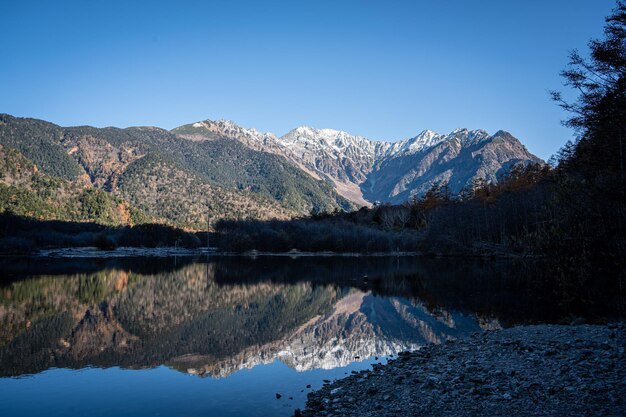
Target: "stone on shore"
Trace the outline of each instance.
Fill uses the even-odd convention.
[[[426,346],[419,351],[403,353],[386,365],[375,365],[372,370],[346,377],[309,394],[306,409],[300,413],[304,416],[485,416],[505,416],[510,417],[534,415],[569,416],[626,416],[626,326],[622,322],[602,326],[584,325],[569,326],[551,325],[524,326],[477,335],[451,343]]]

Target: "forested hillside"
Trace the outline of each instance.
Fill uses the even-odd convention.
[[[70,180],[75,179],[83,173],[78,163],[68,154],[61,144],[62,136],[61,128],[51,123],[34,119],[19,119],[6,115],[0,114],[0,144],[18,150],[47,174]]]
[[[197,230],[204,230],[207,226],[207,213],[214,219],[276,218],[286,219],[299,214],[294,210],[286,209],[275,200],[259,194],[242,192],[234,189],[212,185],[210,181],[205,178],[192,174],[169,163],[157,155],[148,155],[130,164],[117,181],[117,192],[138,208],[144,211],[169,220],[172,224],[183,227],[187,226]],[[206,212],[208,206],[211,212]]]
[[[0,213],[7,212],[16,215],[31,217],[42,220],[89,221],[112,226],[141,223],[150,220],[144,213],[131,207],[127,202],[104,191],[91,188],[76,180],[72,181],[42,173],[33,162],[27,159],[16,150],[0,145]]]
[[[253,150],[236,141],[225,139],[199,143],[179,137],[165,130],[153,127],[117,128],[97,128],[86,126],[64,128],[39,120],[0,115],[0,145],[20,151],[43,174],[72,181],[65,186],[79,190],[94,188],[93,193],[106,192],[106,198],[127,200],[150,217],[162,219],[170,224],[196,229],[205,228],[207,215],[214,219],[277,218],[283,219],[315,212],[353,208],[352,204],[335,192],[331,186],[306,174],[280,156]],[[41,218],[49,218],[51,211],[38,204],[23,201],[31,208],[30,212],[19,212]],[[14,199],[20,205],[26,194],[15,194]],[[58,219],[76,219],[60,212]],[[71,198],[66,205],[74,204]]]

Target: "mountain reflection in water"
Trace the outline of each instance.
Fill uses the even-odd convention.
[[[164,364],[181,371],[206,376],[225,377],[239,370],[278,359],[297,371],[319,368],[330,369],[375,356],[386,356],[423,345],[460,337],[485,329],[494,329],[518,322],[555,320],[558,314],[553,303],[543,303],[541,294],[511,273],[519,268],[513,265],[462,264],[455,266],[448,262],[407,258],[269,258],[219,258],[212,262],[164,261],[161,269],[151,260],[78,261],[74,260],[71,267],[81,271],[69,274],[29,272],[32,268],[47,269],[41,263],[11,267],[11,282],[4,282],[0,292],[0,375],[9,376],[36,373],[52,367],[72,368],[121,366],[127,368],[149,368]],[[49,270],[60,272],[62,259],[46,265]]]
[[[357,371],[398,352],[461,337],[486,329],[495,329],[520,323],[555,322],[571,319],[571,301],[577,298],[527,265],[507,262],[468,262],[406,258],[358,258],[216,257],[208,261],[189,259],[0,259],[0,415],[33,415],[62,416],[76,414],[136,416],[162,414],[237,416],[292,415],[294,407],[303,407],[308,387],[319,388],[323,380],[341,377],[351,371]],[[619,292],[609,292],[601,302],[582,303],[592,314],[610,316],[613,304],[623,311]],[[110,403],[101,394],[103,389],[118,400]],[[285,397],[280,401],[273,398],[279,390]],[[601,312],[592,312],[594,306],[602,306]],[[592,289],[584,287],[584,294],[593,294]]]

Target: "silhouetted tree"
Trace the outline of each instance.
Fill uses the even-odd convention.
[[[576,50],[571,52],[568,68],[562,72],[566,85],[578,91],[577,101],[571,102],[566,101],[559,92],[552,92],[553,99],[572,115],[564,124],[575,129],[578,134],[578,142],[572,153],[571,147],[566,151],[571,154],[566,156],[568,166],[588,177],[596,177],[617,173],[621,188],[620,192],[623,199],[624,183],[624,144],[626,127],[626,4],[619,0],[613,12],[607,19],[604,31],[605,38],[589,41],[590,55],[587,60]]]

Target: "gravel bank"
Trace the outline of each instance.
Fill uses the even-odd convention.
[[[323,387],[318,391],[309,393],[306,410],[296,411],[295,416],[509,416],[626,416],[626,324],[619,323],[600,326],[583,325],[571,326],[544,325],[519,327],[476,335],[469,339],[424,347],[419,351],[403,354],[386,365],[376,365],[372,371],[364,371]]]

